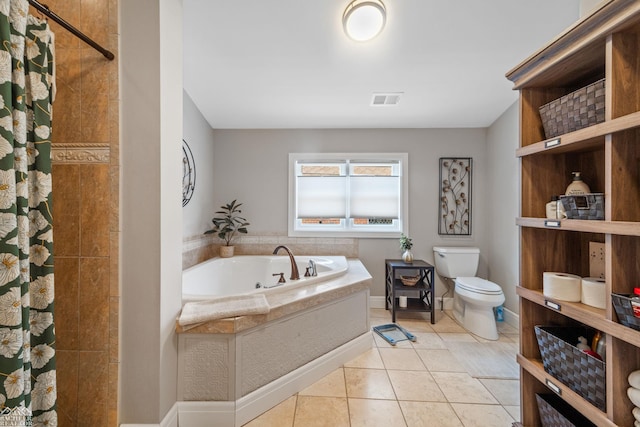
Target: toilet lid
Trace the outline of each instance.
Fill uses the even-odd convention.
[[[481,278],[475,277],[457,277],[456,280],[456,285],[463,289],[473,292],[484,294],[488,294],[493,295],[502,293],[502,289],[497,284]]]

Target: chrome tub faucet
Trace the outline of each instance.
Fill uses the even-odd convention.
[[[307,271],[308,271],[310,276],[314,277],[317,276],[317,268],[316,263],[314,260],[310,259],[308,263]]]

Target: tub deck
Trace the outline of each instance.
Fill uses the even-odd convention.
[[[372,277],[359,260],[353,259],[348,259],[348,269],[345,274],[328,280],[289,290],[284,290],[277,292],[267,292],[266,296],[270,309],[269,313],[261,315],[253,315],[214,320],[195,326],[182,327],[176,322],[176,333],[181,334],[235,334],[272,321],[277,320],[306,309],[354,294],[370,287]]]

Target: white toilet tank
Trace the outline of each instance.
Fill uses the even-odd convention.
[[[476,247],[433,247],[436,271],[442,276],[453,279],[457,277],[468,277],[475,276],[478,268],[480,250]]]

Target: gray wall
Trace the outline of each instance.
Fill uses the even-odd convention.
[[[213,131],[210,126],[187,93],[183,91],[183,138],[188,144],[193,154],[196,168],[196,177],[195,190],[190,201],[183,209],[183,218],[182,233],[184,237],[194,236],[202,233],[211,227],[211,219],[218,206],[213,201],[213,190],[215,181],[213,175],[213,152],[214,148],[213,139]]]
[[[514,312],[519,313],[518,299],[514,288],[518,284],[519,252],[519,231],[514,219],[519,215],[519,192],[520,186],[519,159],[515,157],[515,152],[519,145],[518,102],[514,102],[488,129],[487,135],[488,181],[489,220],[487,221],[489,233],[488,241],[490,262],[489,267],[489,278],[501,286],[505,294],[505,307]]]
[[[487,278],[489,204],[487,200],[489,189],[487,183],[488,165],[485,129],[345,129],[339,130],[214,130],[214,187],[213,196],[216,206],[234,199],[244,202],[244,213],[251,224],[249,234],[287,234],[288,179],[288,153],[294,152],[409,152],[409,233],[415,243],[413,250],[415,258],[433,262],[432,246],[437,245],[478,245],[482,250],[480,276]],[[472,237],[441,237],[437,232],[439,187],[438,158],[446,156],[472,157],[474,161],[472,215]],[[398,239],[360,239],[359,248],[360,258],[373,277],[372,296],[384,296],[384,259],[389,258],[400,258]],[[437,294],[444,292],[442,283],[437,279]]]

